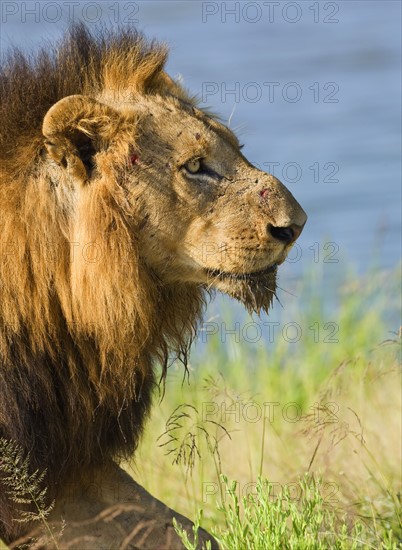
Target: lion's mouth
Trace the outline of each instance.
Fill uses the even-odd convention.
[[[213,269],[207,269],[206,271],[209,277],[217,278],[223,280],[228,279],[242,281],[249,281],[258,280],[270,273],[276,273],[278,266],[276,263],[261,270],[253,272],[246,273],[242,273],[226,272],[221,270]]]

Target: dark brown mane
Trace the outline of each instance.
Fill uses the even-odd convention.
[[[204,292],[200,287],[190,284],[161,285],[159,279],[145,264],[138,250],[137,228],[134,218],[127,224],[118,173],[111,170],[90,189],[87,204],[78,206],[80,218],[78,222],[68,217],[68,208],[58,201],[41,162],[44,139],[41,129],[45,113],[61,98],[75,94],[93,96],[105,90],[114,93],[126,88],[136,94],[159,93],[164,86],[181,94],[179,88],[162,70],[166,57],[166,48],[146,40],[134,30],[104,31],[92,35],[82,26],[74,26],[60,45],[43,47],[37,55],[29,57],[16,50],[8,54],[1,70],[0,221],[0,437],[18,444],[30,458],[32,470],[47,470],[47,484],[55,495],[61,482],[83,476],[113,459],[131,455],[136,447],[151,403],[152,391],[156,384],[154,365],[161,364],[164,375],[171,356],[181,356],[184,362],[204,305]],[[17,533],[14,504],[9,501],[0,477],[0,535],[9,538]],[[102,261],[91,263],[73,256],[71,241],[78,225],[82,244],[96,241],[102,253]]]

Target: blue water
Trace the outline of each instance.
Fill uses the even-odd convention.
[[[381,269],[392,268],[400,261],[401,245],[401,3],[397,1],[347,1],[334,2],[215,2],[184,1],[104,2],[82,2],[74,10],[74,19],[115,21],[131,17],[147,35],[167,42],[171,49],[167,70],[174,76],[181,75],[186,86],[201,96],[201,105],[210,107],[236,130],[245,146],[244,151],[251,161],[264,169],[274,166],[274,173],[290,188],[309,215],[309,220],[295,251],[297,261],[286,263],[281,272],[281,285],[292,290],[304,270],[324,270],[326,279],[325,292],[336,285],[340,275],[353,265],[359,274],[366,274],[374,264]],[[43,39],[60,36],[70,18],[67,2],[31,2],[2,2],[2,49],[12,42],[29,49]],[[280,299],[286,304],[289,295],[283,294]],[[34,12],[24,14],[24,6]]]

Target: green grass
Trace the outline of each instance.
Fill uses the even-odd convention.
[[[127,466],[140,483],[175,510],[194,519],[203,510],[202,525],[213,533],[224,549],[305,548],[402,548],[401,505],[401,443],[400,340],[398,320],[399,271],[371,274],[366,280],[347,278],[340,291],[338,305],[328,313],[316,298],[318,284],[307,277],[296,293],[307,298],[300,311],[294,298],[294,307],[287,307],[270,317],[259,320],[245,317],[238,333],[223,335],[221,322],[234,329],[233,308],[226,308],[225,301],[220,304],[221,319],[213,318],[209,323],[218,323],[218,332],[204,339],[203,345],[197,345],[190,367],[190,381],[182,384],[183,374],[179,366],[172,366],[163,400],[155,404],[145,437],[134,462]],[[278,332],[270,343],[263,322],[278,322]],[[289,323],[297,324],[302,333],[297,343],[290,328],[286,339],[282,330]],[[245,338],[241,329],[251,322],[249,336]],[[259,326],[262,338],[252,342]],[[206,324],[207,333],[215,326]]]
[[[347,513],[336,513],[325,501],[316,482],[312,476],[306,476],[298,482],[300,496],[296,500],[287,487],[276,495],[274,486],[267,480],[259,478],[256,484],[254,493],[243,497],[240,502],[237,492],[237,483],[228,481],[226,477],[222,476],[229,499],[218,507],[218,511],[223,513],[226,524],[224,528],[214,528],[213,533],[223,549],[245,549],[260,550],[273,549],[324,550],[329,548],[356,550],[362,548],[393,550],[398,548],[398,543],[391,529],[385,530],[380,534],[371,533],[364,521],[356,519],[352,522],[348,521]],[[187,550],[196,550],[198,546],[197,531],[202,514],[200,513],[195,522],[193,539],[174,521],[175,528]]]

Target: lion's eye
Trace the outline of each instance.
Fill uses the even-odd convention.
[[[201,171],[202,165],[201,159],[193,159],[184,164],[184,168],[191,174],[195,174]]]
[[[182,173],[187,179],[192,181],[192,182],[209,184],[215,180],[219,180],[223,177],[216,172],[210,167],[206,163],[204,158],[193,158],[181,166]]]

